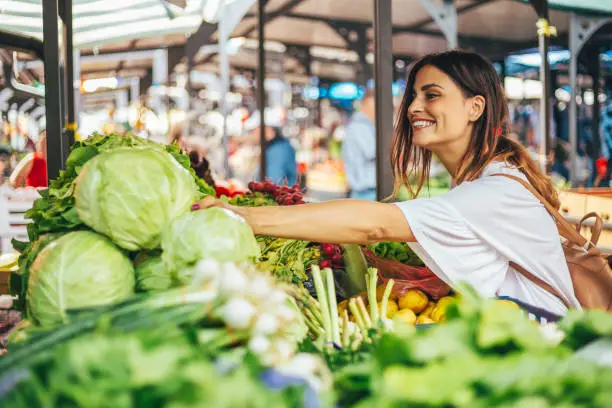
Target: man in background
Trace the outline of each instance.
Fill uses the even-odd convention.
[[[373,90],[367,90],[365,95],[361,102],[359,110],[353,114],[346,128],[342,148],[342,156],[344,163],[346,176],[350,190],[350,198],[376,201],[376,146],[375,113],[375,103]]]
[[[282,132],[283,120],[281,111],[269,108],[264,110],[265,120],[264,136],[266,141],[265,145],[266,163],[266,177],[275,183],[282,183],[287,182],[288,186],[297,183],[297,166],[295,150],[289,141],[283,136]],[[245,122],[243,126],[243,130],[249,133],[249,140],[255,145],[259,143],[260,135],[260,112],[256,109]],[[258,168],[255,178],[259,177]]]

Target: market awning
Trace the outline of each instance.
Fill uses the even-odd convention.
[[[189,34],[197,29],[204,19],[214,19],[214,14],[223,0],[186,0],[184,8],[162,0],[123,0],[119,2],[103,0],[73,0],[74,36],[74,46],[80,48],[87,48],[139,38],[177,34]],[[0,0],[0,29],[27,35],[42,39],[42,0]]]

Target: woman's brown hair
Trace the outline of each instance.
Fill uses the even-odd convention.
[[[524,147],[507,136],[509,128],[508,108],[501,79],[490,62],[476,53],[455,50],[425,56],[414,64],[408,76],[406,88],[395,125],[395,133],[391,147],[391,158],[395,179],[395,194],[402,185],[406,185],[412,196],[416,197],[429,177],[432,152],[413,144],[413,132],[408,117],[408,110],[413,101],[413,92],[417,73],[425,66],[434,66],[450,77],[462,90],[466,98],[481,95],[486,101],[484,112],[474,124],[473,132],[468,149],[460,162],[456,174],[452,175],[456,184],[477,179],[488,164],[494,161],[503,161],[518,168],[527,178],[534,188],[550,203],[557,208],[559,207],[558,195],[549,178],[543,173]],[[415,175],[417,179],[416,188],[411,187],[410,181]]]

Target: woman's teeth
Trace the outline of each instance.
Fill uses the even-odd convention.
[[[428,127],[436,123],[433,121],[420,120],[418,121],[413,122],[412,126],[416,129],[420,129]]]

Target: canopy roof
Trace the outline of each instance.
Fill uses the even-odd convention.
[[[206,12],[206,0],[187,0],[184,9],[169,2],[158,0],[123,0],[119,1],[97,0],[73,0],[73,17],[74,43],[76,48],[86,48],[133,39],[170,34],[187,34],[197,29],[201,23]],[[0,0],[0,30],[4,30],[28,35],[42,39],[42,0]]]
[[[312,58],[310,66],[312,75],[340,80],[353,80],[360,56],[347,44],[347,38],[364,31],[368,49],[373,50],[372,39],[373,0],[268,0],[265,8],[267,16],[265,34],[268,48],[280,51],[293,51],[309,47]],[[205,18],[207,5],[209,9],[223,0],[183,0],[184,8],[177,6],[182,1],[144,0],[73,0],[75,43],[82,55],[97,54],[163,47],[183,47],[188,35],[196,30]],[[536,22],[538,17],[528,0],[456,0],[459,40],[460,47],[475,50],[499,61],[509,54],[537,46]],[[393,55],[406,61],[425,54],[446,49],[447,43],[442,32],[418,0],[392,0]],[[557,27],[560,36],[552,40],[552,45],[568,48],[569,11],[612,18],[612,0],[549,0],[551,24]],[[0,30],[15,31],[40,37],[42,28],[41,0],[0,0]],[[229,60],[232,68],[242,70],[254,70],[257,62],[256,53],[257,22],[255,5],[232,31],[234,54]],[[121,75],[128,69],[144,75],[151,66],[151,59],[126,59],[115,61],[83,62],[83,74],[92,76]],[[287,77],[306,78],[306,71],[294,52],[286,52],[278,70]],[[196,57],[195,66],[198,70],[213,71],[218,69],[216,52],[202,49]],[[209,40],[215,41],[215,34]]]

